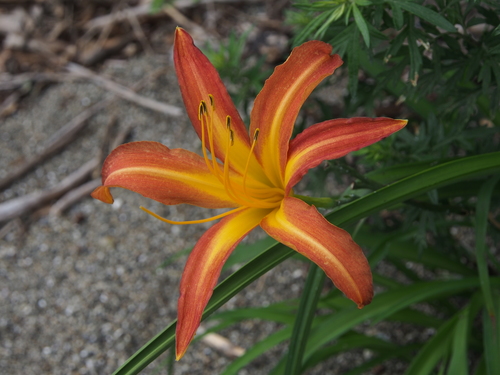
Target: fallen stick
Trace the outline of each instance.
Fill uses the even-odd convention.
[[[123,99],[125,99],[144,107],[170,116],[180,116],[184,111],[179,107],[167,104],[148,98],[138,95],[132,90],[126,87],[101,76],[87,69],[80,65],[73,63],[68,63],[65,68],[70,72],[89,79],[99,86],[113,93]]]
[[[130,17],[156,16],[151,11],[151,2],[132,7],[103,16],[96,17],[86,23],[84,29],[102,28],[114,23],[125,21]],[[210,3],[223,3],[242,2],[242,0],[176,0],[174,6],[178,9],[188,8],[194,6]],[[252,3],[265,2],[262,0],[246,0],[243,2]],[[170,7],[172,5],[167,5],[163,8]]]
[[[19,167],[10,173],[0,181],[0,190],[4,188],[28,172],[53,154],[60,150],[73,140],[77,133],[84,128],[89,118],[99,111],[103,109],[115,100],[116,96],[111,96],[93,105],[79,114],[71,120],[50,137],[44,149],[38,153],[30,157]],[[145,83],[151,79],[157,79],[155,78],[165,70],[161,68],[146,77],[132,86],[132,90],[139,90]],[[75,75],[68,73],[71,77],[75,78]]]
[[[61,196],[71,189],[80,184],[85,180],[100,163],[100,158],[96,157],[84,164],[77,170],[65,178],[52,188],[44,191],[33,193],[6,201],[0,204],[0,222],[8,221],[25,214]]]
[[[71,120],[61,128],[49,139],[45,148],[40,152],[30,157],[18,168],[14,170],[1,180],[0,181],[0,189],[4,188],[39,164],[64,147],[70,142],[72,141],[79,131],[83,129],[88,119],[96,113],[107,106],[113,98],[110,97],[93,105],[89,108],[85,110]]]
[[[245,353],[245,349],[241,347],[237,346],[232,343],[226,338],[216,333],[208,333],[200,340],[207,345],[221,352],[225,355],[229,357],[240,357]]]
[[[56,216],[60,215],[62,212],[72,205],[80,200],[85,197],[89,197],[92,191],[102,184],[101,178],[97,178],[87,182],[68,192],[64,195],[54,204],[50,207],[49,215]]]
[[[75,75],[70,73],[23,73],[14,75],[7,73],[0,73],[0,91],[13,90],[32,82],[54,82],[69,81],[73,81],[77,79],[81,79],[81,77]]]

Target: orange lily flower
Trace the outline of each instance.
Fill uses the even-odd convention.
[[[338,288],[360,308],[371,302],[373,293],[370,267],[361,249],[347,232],[329,223],[314,207],[295,197],[292,188],[310,168],[317,166],[323,161],[338,158],[382,139],[404,127],[408,121],[383,118],[358,118],[329,120],[312,126],[290,140],[297,115],[303,103],[320,81],[334,72],[343,63],[338,55],[331,55],[332,46],[319,41],[310,41],[294,49],[285,63],[277,67],[255,100],[248,132],[214,67],[196,46],[187,32],[178,27],[175,36],[174,61],[183,98],[188,114],[196,131],[202,142],[202,156],[183,149],[170,149],[157,142],[134,142],[117,147],[107,158],[102,169],[103,186],[99,187],[92,193],[93,197],[107,203],[114,202],[109,187],[121,187],[168,205],[185,203],[207,208],[233,208],[226,213],[207,219],[182,222],[174,222],[144,210],[167,223],[178,224],[199,223],[222,218],[201,237],[191,252],[181,279],[176,336],[176,355],[178,360],[183,356],[199,325],[203,311],[211,296],[225,261],[241,240],[254,228],[259,225],[272,237],[302,254],[321,267]]]

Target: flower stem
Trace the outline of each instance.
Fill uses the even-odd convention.
[[[286,366],[285,374],[290,375],[298,375],[302,373],[302,365],[303,355],[309,334],[313,319],[315,315],[317,305],[325,278],[325,273],[315,264],[311,264],[309,272],[302,295],[290,342]]]
[[[296,198],[300,199],[307,203],[316,207],[323,208],[332,208],[336,206],[337,206],[337,200],[330,198],[326,197],[318,198],[305,196],[301,195],[295,194],[293,196]]]

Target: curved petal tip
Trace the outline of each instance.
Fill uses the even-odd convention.
[[[96,188],[91,194],[92,197],[101,201],[108,204],[112,204],[114,202],[114,198],[112,196],[110,192],[109,187],[103,186],[99,186],[101,187]]]

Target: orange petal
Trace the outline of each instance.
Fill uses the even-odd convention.
[[[298,182],[309,169],[315,167],[325,160],[340,158],[348,153],[369,145],[378,141],[403,128],[408,120],[397,120],[386,118],[351,118],[349,119],[338,119],[326,121],[309,127],[299,134],[291,141],[285,175],[287,192]]]
[[[190,119],[200,139],[202,135],[200,122],[198,118],[200,101],[204,100],[212,117],[213,124],[214,144],[215,155],[219,160],[224,161],[229,135],[226,124],[226,116],[231,116],[231,128],[233,132],[233,145],[231,149],[231,168],[243,174],[245,169],[250,150],[251,143],[245,126],[216,70],[205,55],[195,46],[191,37],[186,31],[178,27],[175,34],[174,61],[182,96]],[[251,177],[255,177],[261,181],[267,180],[255,157],[251,156],[249,169]],[[209,94],[213,96],[215,111],[211,114]],[[208,143],[206,148],[210,151]]]
[[[268,176],[275,186],[284,188],[284,174],[289,142],[297,115],[303,103],[315,87],[327,76],[332,74],[336,68],[342,65],[342,61],[338,55],[330,55],[332,47],[325,43],[318,41],[310,41],[294,49],[285,63],[277,67],[257,97],[251,115],[251,122],[250,135],[258,128],[260,132],[255,151]]]
[[[317,210],[314,206],[310,206],[297,198],[287,197],[282,203],[281,208],[276,209],[262,220],[261,227],[272,237],[302,254],[318,265],[344,294],[357,304],[359,308],[370,303],[373,295],[372,276],[368,262],[361,249],[352,239],[349,233],[329,223]]]
[[[239,206],[229,198],[221,182],[210,173],[203,158],[193,153],[183,149],[171,149],[157,142],[142,141],[125,144],[118,147],[108,156],[103,165],[102,172],[103,186],[98,188],[92,193],[93,197],[110,204],[114,201],[109,191],[109,187],[119,187],[134,191],[144,196],[168,205],[185,203],[208,208],[217,208],[234,207]]]
[[[211,296],[220,274],[223,265],[230,254],[247,233],[257,226],[264,216],[272,210],[249,208],[226,217],[209,229],[201,238],[191,252],[182,276],[178,306],[178,321],[176,329],[176,354],[177,360],[183,356],[200,323],[203,311]]]

